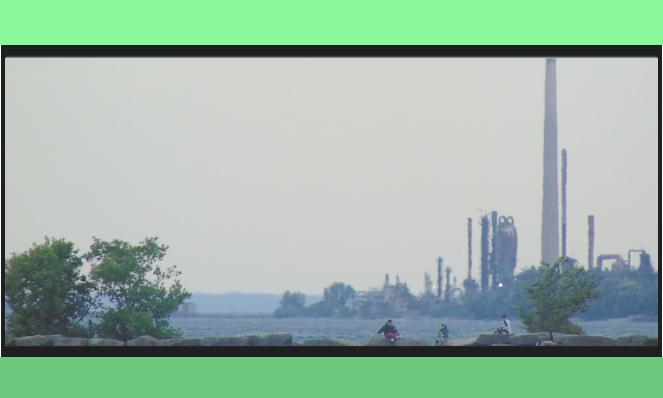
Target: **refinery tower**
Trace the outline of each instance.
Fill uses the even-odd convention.
[[[541,262],[552,264],[559,256],[559,223],[558,194],[557,149],[557,118],[556,95],[556,58],[546,58],[545,95],[544,138],[543,161],[543,195],[542,218],[541,251]]]

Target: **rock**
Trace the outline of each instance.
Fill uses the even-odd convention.
[[[5,329],[5,346],[12,346],[14,341],[16,338],[16,337],[12,335],[12,334],[9,330]]]
[[[479,345],[508,344],[510,337],[514,335],[512,334],[485,333],[487,334],[480,334],[477,339],[476,344]]]
[[[13,343],[16,346],[54,346],[54,339],[62,338],[62,335],[46,335],[48,336],[40,335],[34,336],[28,336],[16,338]]]
[[[429,344],[425,340],[416,338],[417,339],[397,339],[393,342],[387,339],[380,337],[370,337],[367,346],[426,346]]]
[[[125,343],[125,346],[155,346],[156,344],[157,339],[151,336],[145,335],[139,337],[135,339],[130,340]]]
[[[550,336],[548,332],[543,332],[541,333],[537,333],[517,334],[509,336],[508,343],[514,345],[535,345],[542,341],[550,340]]]
[[[124,346],[124,342],[123,342],[119,340],[103,338],[93,338],[88,340],[88,346]]]
[[[426,346],[430,345],[424,340],[419,338],[408,338],[404,339],[397,339],[396,338],[394,346]]]
[[[324,338],[320,339],[312,339],[303,341],[303,346],[364,346],[364,344],[354,341],[336,338]]]
[[[201,338],[190,338],[192,339],[181,337],[175,337],[177,338],[165,339],[156,341],[155,346],[201,346]]]
[[[206,337],[202,338],[201,343],[202,346],[249,346],[249,336],[240,336],[238,337]]]
[[[539,344],[539,346],[559,346],[560,344],[553,341],[541,341]]]
[[[557,342],[560,339],[562,339],[569,336],[574,336],[576,335],[557,333],[558,332],[553,332],[551,333],[552,341],[553,341]]]
[[[181,342],[180,346],[201,346],[201,339],[199,338],[186,338],[188,339],[183,339],[185,340]]]
[[[492,344],[489,346],[513,346],[510,344]]]
[[[563,346],[616,346],[616,340],[608,337],[602,336],[573,335],[568,335],[566,336],[560,336],[554,341],[559,343]]]
[[[621,336],[616,339],[616,346],[642,346],[649,337],[639,334],[628,334]]]
[[[186,339],[183,337],[178,337],[174,338],[158,340],[156,341],[155,346],[179,346]]]
[[[292,346],[292,333],[274,333],[276,334],[258,335],[251,335],[247,336],[249,340],[249,346]]]
[[[643,343],[642,345],[645,346],[658,346],[658,338],[647,338]]]
[[[59,337],[53,339],[53,345],[56,346],[87,346],[89,341],[89,340],[85,338],[67,337]]]
[[[367,344],[369,346],[393,346],[395,342],[393,342],[388,339],[381,337],[370,337]]]
[[[457,339],[449,340],[443,345],[446,346],[473,346],[477,345],[477,337],[473,337],[475,338]]]

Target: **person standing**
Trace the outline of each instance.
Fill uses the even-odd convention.
[[[391,340],[393,342],[396,338],[400,339],[400,335],[392,324],[392,320],[390,318],[377,333],[379,334],[384,333],[384,337],[387,339]]]

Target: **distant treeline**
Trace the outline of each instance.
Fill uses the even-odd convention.
[[[280,296],[276,294],[231,293],[216,294],[195,293],[185,302],[192,302],[197,304],[198,313],[229,313],[233,312],[238,313],[256,313],[265,312],[272,313],[279,305]],[[306,305],[322,299],[321,295],[308,295],[306,298]]]
[[[520,303],[528,308],[528,299],[521,286],[526,281],[533,281],[540,270],[533,266],[515,275],[513,284],[484,291],[478,290],[466,292],[462,297],[448,302],[435,300],[432,294],[413,296],[405,283],[400,286],[400,302],[406,302],[407,311],[396,310],[393,304],[388,302],[371,302],[361,303],[352,307],[346,305],[347,300],[355,291],[352,286],[337,282],[324,289],[323,300],[306,306],[304,293],[286,291],[281,298],[280,305],[274,312],[276,318],[293,317],[314,317],[367,318],[413,316],[450,317],[461,319],[498,319],[503,313],[512,318],[517,318],[517,308]],[[600,281],[599,289],[605,292],[604,297],[597,302],[590,304],[587,311],[578,315],[582,320],[591,320],[626,317],[635,315],[658,316],[658,273],[654,273],[651,268],[641,267],[641,269],[630,271],[604,271],[594,268],[588,271],[595,278]]]
[[[659,274],[642,270],[617,272],[594,269],[594,273],[602,278],[599,288],[606,293],[603,299],[589,306],[587,312],[579,314],[582,320],[591,320],[613,318],[620,318],[634,315],[653,316],[658,316],[659,310]]]

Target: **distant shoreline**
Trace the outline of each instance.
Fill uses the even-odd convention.
[[[171,318],[230,318],[249,319],[254,318],[259,319],[272,318],[273,314],[270,312],[233,312],[223,313],[203,312],[193,314],[181,314],[175,313],[171,314]]]
[[[302,317],[280,318],[274,318],[273,313],[269,312],[201,312],[194,314],[183,314],[173,313],[170,318],[208,318],[231,319],[266,319],[270,318],[279,319],[289,319],[293,318],[312,319],[317,319],[314,317]],[[629,320],[632,322],[651,322],[658,323],[659,319],[658,316],[635,315],[622,318],[612,318],[585,320],[578,318],[571,319],[575,322],[580,321],[584,322],[601,321],[605,321],[613,319]],[[406,316],[395,316],[394,319],[432,319],[435,317],[421,316],[413,318]],[[363,319],[365,318],[332,318],[318,317],[321,319]],[[372,318],[365,319],[379,319],[385,318],[384,315]],[[463,319],[458,320],[491,320],[489,319]],[[519,318],[512,318],[512,321],[518,322]]]

